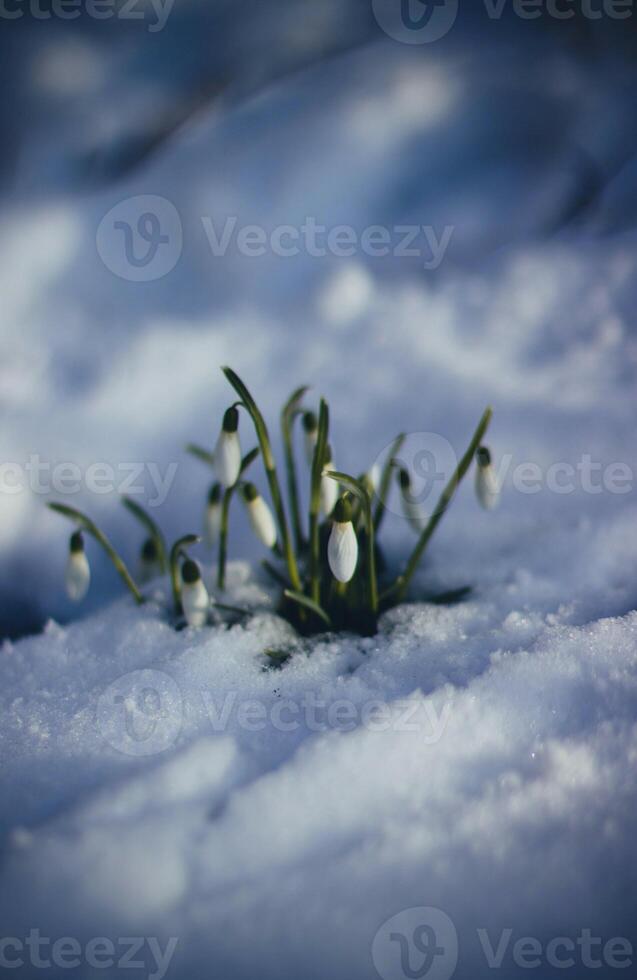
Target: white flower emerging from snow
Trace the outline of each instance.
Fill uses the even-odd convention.
[[[214,548],[219,536],[221,523],[221,512],[222,508],[221,504],[222,490],[220,483],[215,483],[211,488],[208,499],[204,520],[204,536],[206,544],[209,548]]]
[[[354,575],[358,559],[358,544],[352,521],[352,512],[351,505],[345,498],[341,498],[336,504],[333,515],[333,524],[328,544],[328,561],[333,575],[340,583],[348,583]]]
[[[191,560],[186,560],[181,569],[182,586],[181,591],[181,599],[184,615],[189,626],[199,628],[205,626],[207,622],[210,603],[208,592],[201,578],[201,574],[197,563]]]
[[[335,469],[331,450],[328,446],[326,456],[326,461],[322,471],[322,475],[320,483],[320,505],[323,512],[328,518],[331,515],[338,500],[339,488],[337,482],[324,474]]]
[[[148,538],[144,543],[141,552],[139,566],[139,579],[142,584],[146,584],[160,575],[162,571],[156,544],[152,538]]]
[[[77,531],[70,538],[69,552],[65,580],[66,590],[70,600],[79,601],[83,599],[87,592],[90,584],[90,567],[85,554],[82,532]]]
[[[498,479],[493,464],[490,450],[486,447],[480,447],[476,453],[477,467],[475,481],[476,494],[481,505],[486,510],[493,510],[499,502],[500,490]]]
[[[406,469],[402,468],[399,471],[399,481],[403,513],[413,529],[417,534],[421,534],[429,522],[429,516],[424,510],[421,503],[415,499],[412,490],[411,476]]]
[[[272,548],[276,545],[277,535],[275,522],[271,511],[264,499],[260,496],[254,484],[247,483],[243,489],[243,494],[246,505],[250,523],[255,534],[266,547]]]
[[[305,447],[305,451],[308,464],[311,468],[313,462],[314,452],[318,437],[318,420],[315,414],[311,410],[304,413],[302,421],[304,433]]]
[[[241,449],[238,434],[239,414],[236,407],[231,407],[225,412],[222,428],[218,438],[214,453],[214,462],[217,478],[224,487],[233,487],[240,476],[241,460]]]

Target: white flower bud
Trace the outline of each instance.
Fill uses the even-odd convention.
[[[355,532],[351,520],[341,521],[334,520],[328,543],[328,562],[333,575],[340,583],[348,583],[354,575],[358,559],[358,544]]]
[[[206,625],[210,606],[210,599],[206,588],[202,580],[198,566],[195,562],[189,560],[184,563],[181,572],[182,581],[181,592],[181,602],[186,621],[190,627],[200,628]]]
[[[65,578],[65,583],[67,594],[72,601],[80,601],[86,596],[90,583],[90,567],[84,551],[83,540],[81,532],[75,532],[71,538]]]
[[[399,482],[401,493],[401,501],[403,513],[405,517],[415,532],[420,535],[427,525],[430,519],[429,515],[425,511],[421,503],[413,497],[411,479],[409,472],[404,468],[399,471]]]
[[[329,517],[334,509],[339,497],[339,484],[333,479],[324,475],[335,470],[333,460],[330,453],[323,469],[320,484],[320,507],[325,516]]]
[[[481,447],[476,454],[477,464],[475,483],[475,488],[477,497],[482,507],[486,510],[492,510],[498,505],[500,493],[499,481],[493,465],[490,451],[485,447]]]
[[[238,430],[238,409],[230,408],[225,412],[222,429],[218,438],[214,452],[214,464],[217,478],[224,487],[233,487],[239,478],[242,458]]]
[[[247,484],[244,490],[244,497],[251,526],[258,539],[268,548],[273,548],[277,540],[277,532],[273,514],[265,501],[258,493],[253,484]]]

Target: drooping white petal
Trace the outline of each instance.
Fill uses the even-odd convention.
[[[476,471],[475,484],[476,494],[481,505],[486,510],[492,510],[498,505],[500,493],[500,487],[496,472],[492,464],[485,466],[478,465]]]
[[[79,601],[84,598],[88,590],[90,582],[90,567],[86,556],[83,551],[76,551],[69,554],[66,571],[65,582],[67,594],[72,601]]]
[[[204,518],[204,536],[206,545],[211,548],[215,546],[219,536],[221,521],[221,505],[216,503],[208,504],[207,506]]]
[[[222,429],[218,438],[214,453],[214,465],[218,481],[225,487],[233,487],[239,478],[241,463],[241,450],[239,438],[236,432],[226,432]]]
[[[327,516],[331,514],[337,502],[339,495],[339,486],[336,481],[322,474],[320,485],[320,505],[323,513]],[[330,460],[323,470],[323,474],[334,470],[334,464]]]
[[[348,521],[346,524],[334,522],[328,544],[328,561],[333,575],[339,582],[346,583],[351,580],[355,572],[358,559],[358,543],[352,523]]]
[[[198,579],[195,583],[183,583],[181,591],[181,599],[184,615],[189,626],[199,628],[205,626],[207,621],[210,603],[208,592],[202,580]]]
[[[277,537],[277,531],[273,515],[269,507],[265,501],[261,496],[257,496],[255,499],[247,503],[248,517],[253,530],[256,535],[259,539],[266,547],[273,548],[276,543]]]
[[[409,502],[403,494],[402,501],[403,513],[406,518],[415,532],[421,534],[429,522],[429,516],[419,502]]]

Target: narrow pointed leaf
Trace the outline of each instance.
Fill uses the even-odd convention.
[[[374,515],[374,526],[377,534],[379,530],[386,511],[386,502],[390,489],[394,460],[405,441],[406,437],[404,434],[400,434],[391,446],[390,451],[383,468],[380,484],[377,496],[378,498]]]
[[[460,483],[466,474],[490,424],[493,413],[490,407],[485,410],[469,446],[440,497],[435,511],[424,530],[410,558],[404,573],[399,576],[388,594],[395,594],[398,602],[403,600],[415,571],[434,532],[452,500]]]
[[[265,421],[256,403],[246,386],[234,371],[228,367],[224,367],[222,371],[241,399],[244,406],[251,416],[255,427],[268,480],[273,505],[279,527],[281,540],[291,582],[296,590],[301,590],[301,581],[290,535],[268,431]]]
[[[302,593],[298,593],[287,588],[284,593],[287,598],[313,613],[323,621],[324,621],[329,628],[333,626],[330,618],[320,605]]]
[[[186,452],[208,465],[214,466],[214,454],[208,450],[198,445],[190,443],[186,447]]]

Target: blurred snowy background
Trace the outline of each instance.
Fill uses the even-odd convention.
[[[1,24],[2,142],[0,157],[0,416],[2,455],[0,612],[3,635],[19,635],[98,610],[97,619],[4,647],[7,759],[2,828],[14,848],[8,863],[15,923],[99,935],[125,926],[182,936],[181,976],[247,977],[366,978],[374,975],[369,946],[384,918],[411,905],[435,905],[451,913],[467,951],[456,976],[492,975],[474,942],[476,924],[549,938],[589,927],[630,936],[629,895],[634,894],[635,694],[637,575],[635,476],[637,205],[636,18],[522,19],[508,3],[496,20],[482,3],[462,4],[452,28],[436,42],[407,45],[380,29],[397,3],[337,0],[176,1],[160,31],[160,6],[138,4],[142,20],[24,17]],[[456,610],[405,613],[388,640],[323,648],[287,675],[287,693],[318,689],[327,700],[408,697],[455,705],[449,737],[433,750],[404,737],[292,735],[263,739],[236,729],[216,739],[206,719],[190,716],[177,751],[149,774],[107,747],[92,721],[101,690],[124,671],[169,664],[184,692],[204,688],[274,696],[254,659],[270,626],[192,648],[144,614],[103,611],[122,590],[111,568],[95,556],[93,589],[79,613],[65,600],[62,581],[69,527],[43,506],[54,498],[91,511],[133,564],[141,541],[114,493],[90,493],[84,477],[93,464],[143,466],[141,503],[157,500],[153,475],[174,475],[155,512],[169,536],[199,528],[209,476],[182,452],[188,440],[213,445],[222,412],[233,398],[218,367],[228,362],[245,378],[271,421],[294,386],[306,382],[331,402],[337,465],[356,473],[366,468],[400,430],[441,433],[461,452],[486,403],[496,410],[490,441],[497,459],[510,458],[499,514],[482,515],[466,486],[438,533],[424,574],[439,587],[476,584],[476,598]],[[307,224],[387,229],[393,244],[388,255],[349,254],[246,255],[235,238],[216,256],[208,238],[227,221],[272,231]],[[146,281],[126,257],[125,223],[134,233],[153,206],[162,229],[166,274]],[[232,530],[232,556],[254,560],[262,554],[237,519]],[[66,462],[81,466],[80,493],[46,485]],[[538,493],[523,493],[513,475],[526,462],[541,467]],[[429,229],[411,245],[418,254],[393,254],[403,225]],[[394,513],[387,522],[394,559],[411,535]],[[577,468],[587,457],[595,465],[591,484]],[[430,243],[447,242],[436,262]],[[210,824],[211,798],[222,816]]]

